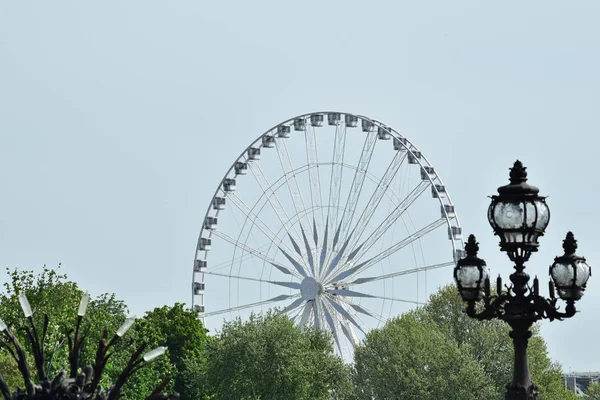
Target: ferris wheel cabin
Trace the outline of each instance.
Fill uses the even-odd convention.
[[[355,116],[350,114],[346,114],[345,117],[345,123],[347,127],[357,127],[358,123],[358,118]]]

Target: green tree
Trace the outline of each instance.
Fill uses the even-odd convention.
[[[179,377],[181,384],[181,393],[184,393],[188,398],[196,400],[207,400],[215,397],[209,395],[209,390],[204,383],[204,379],[206,372],[207,364],[204,359],[198,359],[186,358],[183,363],[183,365],[179,371]],[[213,337],[206,337],[210,341]]]
[[[373,399],[434,400],[491,400],[497,395],[493,382],[484,371],[480,364],[454,342],[448,338],[433,322],[421,320],[413,313],[408,313],[390,321],[382,328],[369,332],[363,343],[355,349],[353,379],[356,389],[356,398],[362,400]]]
[[[194,393],[190,392],[195,385],[187,380],[197,380],[197,376],[182,373],[188,365],[192,364],[197,368],[201,368],[205,346],[207,341],[207,331],[197,317],[196,313],[188,309],[180,302],[171,307],[165,306],[150,311],[133,326],[132,335],[135,339],[136,343],[147,342],[150,349],[159,346],[168,346],[168,357],[163,357],[154,361],[152,365],[140,371],[137,375],[133,377],[125,391],[127,398],[133,400],[142,399],[141,394],[150,392],[164,376],[169,375],[173,377],[171,383],[173,391],[178,392],[181,400],[198,400]]]
[[[203,398],[253,400],[273,400],[277,399],[314,400],[333,398],[342,398],[349,389],[348,371],[341,359],[334,354],[331,339],[326,333],[313,329],[303,331],[284,315],[269,312],[265,316],[252,315],[246,323],[238,319],[224,324],[221,333],[206,345],[206,363],[200,371],[202,378],[198,383],[199,387],[197,393],[203,393]]]
[[[500,399],[512,377],[514,353],[512,342],[509,336],[509,326],[501,320],[481,321],[470,318],[465,312],[465,305],[454,285],[447,285],[431,296],[428,303],[416,312],[419,318],[424,321],[433,322],[438,328],[445,335],[468,353],[480,364],[487,375],[493,380],[498,394],[495,398]],[[545,341],[539,334],[539,325],[534,325],[533,330],[533,335],[529,342],[528,353],[532,378],[539,388],[542,399],[547,400],[563,400],[575,398],[573,394],[566,389],[561,378],[561,366],[549,358]]]
[[[4,290],[0,295],[0,317],[10,326],[17,328],[26,323],[17,296],[21,292],[25,293],[33,309],[36,322],[40,328],[45,314],[49,315],[50,323],[45,343],[45,358],[48,362],[47,374],[52,376],[68,366],[66,344],[64,340],[64,333],[67,328],[72,328],[77,318],[77,308],[83,292],[74,282],[68,280],[66,275],[44,266],[43,270],[37,274],[33,271],[23,271],[7,269],[8,281],[4,283]],[[90,301],[84,323],[84,328],[89,332],[81,361],[83,366],[85,361],[92,360],[99,340],[105,327],[111,332],[115,332],[119,325],[124,321],[127,311],[126,305],[111,294],[104,294]],[[0,358],[0,365],[2,373],[10,387],[23,386],[22,378],[17,372],[13,361],[4,352]],[[128,356],[127,352],[119,352],[107,363],[106,378],[114,378]],[[29,351],[28,341],[23,333],[17,329],[13,329],[24,346]]]
[[[17,364],[11,356],[6,352],[0,351],[0,372],[8,384],[13,388],[17,386],[23,386],[22,378],[18,370]],[[0,393],[0,399],[4,399],[4,398]]]
[[[141,370],[128,381],[123,391],[125,398],[132,400],[144,399],[167,374],[174,376],[167,391],[181,391],[181,400],[197,399],[185,395],[186,382],[179,374],[187,360],[201,363],[204,346],[207,339],[206,331],[194,312],[185,309],[181,303],[170,307],[156,308],[137,321],[116,348],[105,369],[102,385],[108,387],[115,382],[130,356],[132,346],[147,342],[147,351],[160,345],[169,347],[168,357],[160,357]],[[29,299],[39,331],[45,314],[49,315],[50,323],[45,343],[45,359],[52,362],[52,367],[47,370],[49,377],[68,367],[67,348],[64,338],[65,330],[72,328],[77,319],[77,309],[83,293],[76,283],[68,280],[66,275],[45,266],[40,274],[30,271],[8,270],[9,281],[4,284],[4,292],[0,294],[0,317],[10,326],[17,328],[26,323],[16,294],[24,292]],[[117,300],[114,294],[104,294],[90,301],[82,328],[88,334],[81,359],[81,367],[93,360],[105,327],[112,336],[125,319],[128,311],[124,302]],[[23,384],[14,362],[7,353],[0,352],[0,371],[12,389]],[[30,350],[24,334],[17,329],[13,329],[26,350]],[[194,378],[189,374],[188,379]]]
[[[586,395],[589,396],[590,400],[600,400],[600,383],[591,383],[585,392]]]

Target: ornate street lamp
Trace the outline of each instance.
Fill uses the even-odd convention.
[[[496,294],[491,294],[489,277],[485,261],[477,257],[478,244],[474,235],[470,235],[465,246],[466,257],[458,261],[454,271],[454,277],[461,297],[467,304],[467,314],[475,319],[486,320],[496,318],[507,322],[511,328],[510,336],[513,340],[515,356],[512,382],[509,386],[505,398],[509,400],[537,400],[539,397],[537,388],[530,378],[527,356],[527,345],[531,334],[530,327],[537,321],[544,318],[560,320],[574,316],[576,312],[575,302],[582,297],[587,281],[591,275],[591,267],[586,263],[585,258],[577,256],[575,252],[577,245],[573,235],[570,231],[563,242],[564,255],[556,258],[550,268],[549,299],[539,295],[539,282],[536,276],[533,281],[533,286],[529,285],[530,276],[525,272],[525,263],[529,260],[531,253],[537,251],[539,246],[538,239],[543,236],[550,219],[550,213],[544,197],[538,195],[539,189],[526,183],[527,179],[526,168],[517,159],[510,173],[510,184],[500,187],[497,196],[493,196],[488,212],[488,220],[496,235],[500,237],[500,247],[514,263],[515,272],[510,275],[511,284],[504,291],[500,275],[496,283]],[[555,295],[555,288],[562,300],[566,301],[567,305],[564,312],[560,312]],[[476,309],[478,303],[481,307]]]
[[[166,348],[162,346],[145,353],[147,343],[141,344],[133,353],[114,385],[106,391],[99,385],[107,362],[114,351],[109,352],[120,340],[133,324],[135,319],[129,317],[110,339],[105,328],[103,338],[99,341],[94,362],[79,371],[80,357],[85,336],[80,331],[90,298],[87,293],[83,295],[78,308],[76,327],[65,334],[68,347],[69,373],[64,369],[53,379],[47,378],[46,363],[44,357],[44,343],[50,318],[44,315],[41,337],[34,322],[33,311],[25,294],[20,293],[19,302],[29,325],[23,328],[30,344],[39,383],[35,385],[27,360],[25,350],[17,338],[4,321],[0,318],[0,349],[5,349],[16,362],[24,382],[24,389],[18,388],[11,394],[8,385],[0,373],[0,392],[6,400],[114,400],[120,399],[123,385],[139,370],[152,360],[165,353]],[[179,398],[177,394],[167,394],[163,392],[171,378],[166,377],[145,400],[170,400]]]
[[[461,296],[466,301],[478,301],[482,299],[485,293],[485,285],[489,280],[489,271],[484,260],[477,257],[479,246],[472,234],[465,246],[466,257],[458,261],[454,273],[454,278]]]

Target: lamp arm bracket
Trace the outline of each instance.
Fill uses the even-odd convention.
[[[556,305],[557,299],[548,299],[541,296],[537,296],[534,300],[535,305],[541,317],[541,318],[545,318],[551,320],[549,321],[557,320],[561,321],[567,318],[573,317],[576,313],[576,309],[573,301],[569,301],[566,308],[564,312],[559,311],[559,307]]]
[[[482,320],[489,320],[495,318],[502,318],[503,313],[502,310],[502,306],[511,296],[507,293],[501,293],[501,294],[488,297],[485,298],[484,306],[482,312],[475,312],[475,302],[469,302],[467,309],[467,314],[471,317],[475,319]]]

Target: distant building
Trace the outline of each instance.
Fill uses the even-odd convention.
[[[567,389],[573,392],[580,397],[584,398],[585,397],[584,393],[588,387],[591,383],[600,383],[600,372],[571,372],[573,373],[563,374],[563,378]]]

